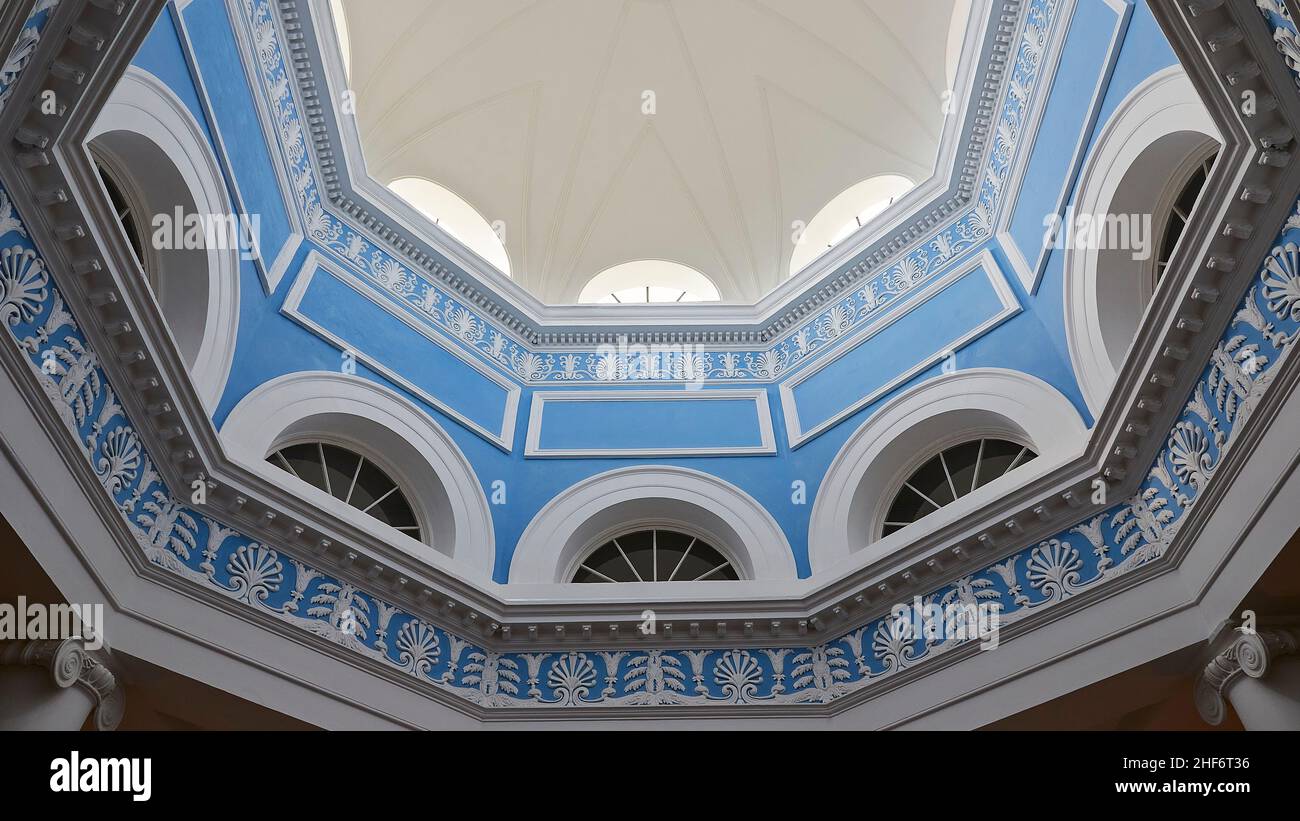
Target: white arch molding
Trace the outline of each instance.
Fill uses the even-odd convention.
[[[226,419],[218,435],[227,454],[237,464],[386,542],[463,576],[467,572],[490,581],[495,558],[493,525],[487,499],[466,457],[447,433],[415,405],[391,389],[354,375],[322,371],[290,373],[261,385],[242,399]],[[322,490],[295,479],[265,460],[272,451],[295,442],[322,440],[354,450],[382,467],[403,489],[416,512],[428,545],[385,525]]]
[[[880,557],[917,538],[960,519],[1015,486],[1030,482],[1078,454],[1086,444],[1087,429],[1081,416],[1065,396],[1039,378],[1013,370],[978,367],[930,379],[886,402],[852,434],[833,460],[817,492],[809,527],[809,559],[814,576],[854,557],[865,561]],[[914,470],[940,450],[977,437],[1005,438],[1033,448],[1039,457],[881,540],[876,538],[897,489]]]
[[[1152,255],[1158,255],[1163,225],[1155,222],[1170,209],[1189,173],[1209,156],[1220,141],[1216,127],[1187,76],[1178,65],[1153,74],[1128,94],[1101,130],[1082,171],[1074,204],[1074,214],[1152,214]],[[1152,260],[1134,260],[1131,251],[1071,248],[1064,258],[1064,316],[1069,355],[1087,407],[1094,418],[1100,415],[1150,299]]]
[[[554,584],[567,582],[579,558],[609,535],[651,526],[680,529],[699,535],[737,563],[740,577],[754,581],[791,580],[798,578],[792,551],[783,531],[768,511],[742,490],[710,474],[681,467],[655,465],[621,468],[592,476],[562,491],[538,512],[519,539],[510,565],[510,584]],[[657,589],[691,582],[660,582]]]
[[[186,213],[235,215],[220,166],[201,128],[182,101],[158,77],[136,66],[129,66],[88,134],[87,141],[126,187],[125,195],[139,201],[144,213],[139,226],[162,287],[156,295],[169,328],[188,367],[198,394],[210,412],[218,405],[232,366],[239,316],[239,252],[238,248],[158,252],[150,244],[152,214],[172,214],[178,205]]]

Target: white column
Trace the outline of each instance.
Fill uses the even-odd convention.
[[[82,639],[71,638],[63,640],[0,641],[0,730],[79,730],[93,711],[95,729],[113,730],[120,722],[124,708],[124,692],[113,673],[86,648]]]
[[[1300,638],[1300,628],[1274,628],[1248,632],[1239,627],[1226,637],[1226,645],[1206,666],[1196,680],[1195,699],[1198,711],[1204,720],[1213,725],[1219,724],[1225,716],[1225,699],[1229,700],[1246,730],[1300,730]]]

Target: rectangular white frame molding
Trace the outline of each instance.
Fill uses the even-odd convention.
[[[281,309],[281,313],[341,351],[348,351],[354,354],[356,360],[490,442],[507,453],[512,451],[521,387],[442,339],[430,329],[407,315],[396,305],[384,299],[353,275],[313,249],[308,256]],[[322,269],[395,318],[501,387],[507,394],[499,430],[489,430],[450,407],[446,403],[404,378],[377,358],[369,355],[360,348],[323,327],[302,313],[300,305],[316,273]]]
[[[750,389],[678,390],[606,390],[543,391],[532,394],[525,449],[525,457],[641,457],[767,455],[776,453],[774,433],[767,391],[761,388]],[[581,448],[573,449],[545,449],[540,444],[545,408],[548,403],[565,402],[607,402],[611,403],[652,400],[696,401],[737,400],[749,399],[755,403],[761,444],[750,447],[675,447],[644,449]]]
[[[943,359],[948,352],[955,352],[1023,310],[1022,306],[1001,268],[986,246],[977,255],[929,285],[925,291],[896,312],[870,327],[854,343],[842,346],[830,356],[825,356],[780,385],[780,398],[791,449],[795,449],[838,424],[846,418],[883,397]],[[804,381],[864,344],[884,329],[904,319],[917,308],[945,291],[948,286],[980,270],[988,279],[1001,304],[1001,309],[966,333],[942,342],[933,353],[920,359],[911,367],[810,429],[804,430],[793,390]]]

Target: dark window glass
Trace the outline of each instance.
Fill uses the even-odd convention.
[[[322,442],[311,442],[281,448],[270,455],[267,461],[377,519],[419,540],[421,532],[415,513],[407,497],[398,485],[385,471],[363,456],[344,448]]]
[[[1038,455],[1029,448],[1002,439],[984,438],[949,447],[928,460],[905,481],[887,512],[882,535],[887,536],[966,495],[1032,459]]]
[[[653,581],[739,580],[736,568],[721,552],[698,538],[670,530],[649,529],[627,533],[611,540],[592,551],[580,564],[571,581],[579,583],[612,583]]]

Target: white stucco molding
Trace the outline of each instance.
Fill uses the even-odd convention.
[[[919,295],[903,304],[898,310],[883,313],[880,320],[866,326],[850,344],[843,345],[806,366],[780,384],[779,393],[791,449],[797,449],[839,424],[848,417],[877,401],[1022,311],[1022,305],[993,255],[986,248],[925,287]],[[939,327],[926,329],[926,341],[916,344],[929,352],[908,363],[896,373],[828,417],[806,429],[800,415],[796,391],[803,382],[813,377],[845,356],[857,351],[874,337],[897,323],[907,320],[910,315],[931,300],[944,294],[948,288],[982,272],[1001,306],[970,328],[962,329]]]
[[[465,349],[414,320],[410,314],[363,285],[360,279],[325,255],[313,249],[308,254],[281,308],[281,313],[336,348],[424,402],[440,411],[507,453],[512,449],[521,390],[518,384]],[[481,424],[426,389],[387,363],[392,354],[386,356],[382,347],[376,352],[352,339],[347,339],[309,316],[301,306],[317,275],[322,272],[352,289],[358,296],[369,301],[497,386],[504,394],[499,425],[494,428]]]
[[[891,399],[871,416],[849,438],[833,460],[816,494],[809,529],[809,559],[814,576],[852,557],[863,562],[885,555],[897,547],[967,516],[1010,487],[1034,481],[1079,454],[1086,443],[1087,429],[1081,416],[1065,396],[1037,377],[1006,369],[982,368],[959,371],[928,380]],[[1040,456],[1008,475],[1001,477],[893,535],[873,541],[881,517],[890,504],[891,491],[923,460],[939,449],[979,436],[999,436],[1031,446]]]
[[[466,457],[448,434],[415,405],[392,390],[355,375],[316,371],[287,374],[265,383],[244,397],[226,419],[218,435],[228,456],[233,462],[423,561],[435,563],[460,576],[468,574],[482,582],[491,578],[495,554],[493,524],[486,497]],[[388,471],[403,488],[416,511],[429,545],[386,526],[331,495],[293,477],[264,460],[274,448],[310,439],[329,441],[361,453]]]
[[[580,553],[619,522],[679,522],[695,530],[708,533],[722,542],[715,545],[738,562],[742,579],[757,581],[792,580],[798,577],[789,542],[772,515],[748,494],[726,481],[699,471],[671,466],[653,465],[617,469],[592,476],[562,491],[537,513],[520,538],[510,566],[509,583],[554,584],[565,582],[564,576]],[[684,583],[656,583],[663,593]]]
[[[1181,66],[1176,65],[1156,72],[1133,89],[1119,105],[1101,130],[1081,173],[1074,205],[1074,214],[1102,215],[1114,213],[1159,214],[1167,211],[1185,178],[1184,166],[1204,161],[1207,144],[1220,141],[1213,120]],[[1087,407],[1094,418],[1100,414],[1116,378],[1115,358],[1126,351],[1138,324],[1134,320],[1129,336],[1103,322],[1103,317],[1134,313],[1138,322],[1151,295],[1144,284],[1144,262],[1131,260],[1131,254],[1107,255],[1103,249],[1075,247],[1065,253],[1063,297],[1066,334],[1070,357]],[[1139,193],[1142,202],[1116,202],[1121,186]],[[1137,162],[1158,140],[1175,137],[1166,149]],[[1152,246],[1159,242],[1159,236],[1151,236]]]
[[[173,168],[130,162],[127,183],[147,198],[149,209],[171,213],[158,198],[169,198],[171,186],[166,177],[178,173],[192,200],[192,207],[201,215],[236,215],[228,193],[221,166],[202,128],[185,105],[157,76],[132,64],[126,70],[87,136],[87,143],[95,142],[99,150],[112,154],[129,149],[129,140],[140,139],[150,142],[153,156],[160,150]],[[185,289],[178,299],[195,304],[194,311],[203,315],[201,341],[187,359],[197,392],[210,412],[217,407],[232,366],[239,321],[239,248],[207,249],[206,291]],[[191,316],[178,317],[173,304],[162,305],[168,322],[191,322]],[[170,276],[163,270],[170,286],[184,287],[192,282],[187,276]],[[153,230],[145,219],[138,226],[147,241]],[[185,329],[174,329],[174,337]]]

